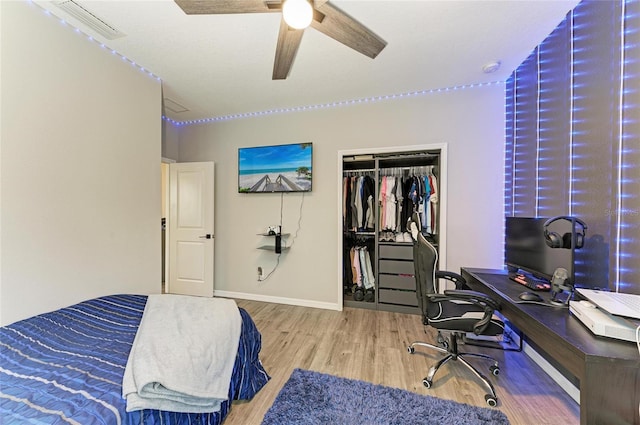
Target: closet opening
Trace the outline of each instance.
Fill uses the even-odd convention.
[[[340,283],[340,297],[344,306],[419,314],[414,279],[412,242],[406,226],[407,220],[415,211],[421,218],[422,232],[439,250],[439,268],[446,269],[446,144],[439,144],[339,152],[340,188]]]

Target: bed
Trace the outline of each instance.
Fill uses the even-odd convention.
[[[218,412],[197,413],[179,413],[149,409],[126,412],[126,399],[122,396],[122,381],[130,350],[140,323],[148,297],[141,295],[120,294],[96,298],[58,310],[29,318],[0,328],[0,421],[4,424],[47,424],[62,423],[85,425],[199,424],[220,425],[231,408],[231,400],[250,400],[269,379],[258,357],[261,347],[261,336],[248,313],[240,307],[241,323],[240,339],[229,386],[229,400],[223,402]]]

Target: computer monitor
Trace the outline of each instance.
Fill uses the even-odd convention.
[[[517,217],[506,217],[505,226],[505,263],[510,271],[515,272],[519,270],[529,273],[537,278],[550,281],[557,267],[567,269],[571,285],[574,283],[574,249],[558,248],[551,248],[546,244],[544,236],[544,224],[548,218]],[[552,231],[562,234],[572,231],[572,222],[563,220],[554,222]]]

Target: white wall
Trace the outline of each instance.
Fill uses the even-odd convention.
[[[447,261],[449,270],[459,270],[460,266],[502,267],[502,248],[504,124],[504,86],[494,85],[431,94],[420,97],[378,103],[189,126],[180,128],[179,160],[184,162],[210,160],[216,162],[216,238],[215,281],[216,293],[331,308],[341,306],[341,282],[337,282],[339,258],[339,242],[337,193],[340,189],[337,154],[341,150],[444,143],[448,143],[448,238]],[[282,255],[277,271],[266,282],[257,282],[257,266],[269,272],[275,264],[276,254],[255,249],[263,242],[256,234],[279,221],[280,194],[237,194],[237,147],[313,141],[313,191],[305,195],[300,231],[292,249]],[[302,194],[285,194],[284,198],[283,231],[296,233]]]
[[[1,2],[2,77],[1,182],[2,209],[0,218],[2,263],[0,287],[1,297],[0,322],[4,324],[96,296],[114,293],[152,293],[160,291],[160,211],[161,84],[102,48],[27,2]]]
[[[179,155],[179,139],[178,128],[172,124],[167,122],[168,121],[163,121],[162,128],[162,157],[168,159],[177,160]]]

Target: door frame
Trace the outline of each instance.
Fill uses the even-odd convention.
[[[165,247],[169,237],[169,228],[170,230],[169,221],[169,171],[167,167],[166,179],[164,181],[164,185],[161,184],[162,198],[164,200],[163,205],[160,206],[164,208],[165,214]],[[169,250],[165,248],[164,259],[164,272],[165,280],[164,285],[161,289],[161,292],[165,293],[168,287],[169,265]],[[176,163],[177,161],[169,158],[161,157],[161,164],[167,164]]]
[[[438,195],[439,211],[439,228],[441,232],[439,235],[439,254],[438,259],[440,269],[447,270],[447,170],[448,166],[447,159],[447,143],[404,146],[385,147],[379,148],[368,148],[345,150],[338,151],[337,159],[338,163],[337,168],[338,172],[337,179],[337,211],[341,212],[337,216],[337,225],[336,227],[338,234],[336,239],[338,243],[336,252],[342,253],[343,237],[342,207],[343,199],[342,187],[343,177],[343,160],[345,156],[388,154],[396,153],[400,154],[424,150],[440,150],[440,175],[438,181],[440,188]],[[341,254],[338,255],[337,272],[337,286],[339,305],[339,311],[343,310],[344,302],[343,279],[343,259]]]

